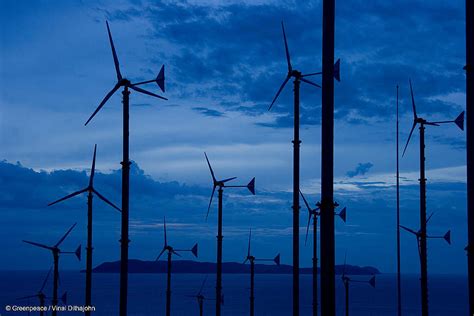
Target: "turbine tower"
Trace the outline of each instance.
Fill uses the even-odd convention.
[[[198,255],[198,246],[197,242],[191,249],[175,249],[167,243],[166,219],[164,217],[164,245],[156,260],[157,262],[165,251],[167,251],[167,280],[166,303],[166,316],[171,316],[171,271],[172,255],[182,256],[177,252],[191,252],[196,258]]]
[[[120,291],[120,300],[119,316],[127,316],[128,269],[128,257],[129,231],[129,176],[130,172],[129,145],[129,97],[130,93],[129,89],[158,98],[168,100],[163,97],[138,87],[140,85],[153,82],[156,82],[163,93],[165,90],[165,85],[164,64],[155,79],[134,83],[123,77],[120,71],[119,63],[108,22],[106,22],[109,40],[112,51],[117,78],[117,82],[110,92],[104,98],[96,109],[86,122],[86,126],[92,119],[102,108],[109,99],[119,88],[123,88],[122,94],[123,112],[123,145],[122,172],[122,199],[121,238],[120,240],[121,244]]]
[[[93,249],[92,242],[92,219],[93,195],[96,195],[106,203],[120,212],[120,209],[107,199],[95,189],[93,184],[95,172],[96,157],[96,153],[97,145],[95,145],[94,150],[93,158],[89,183],[87,187],[78,191],[72,193],[60,199],[47,205],[50,206],[59,203],[68,199],[87,192],[88,193],[87,198],[87,237],[86,260],[86,276],[85,299],[85,306],[92,306],[92,253]],[[91,313],[89,309],[85,310],[85,315],[90,315]]]
[[[204,286],[207,280],[207,275],[206,277],[203,281],[199,290],[196,295],[187,295],[187,297],[189,297],[196,298],[198,303],[199,309],[199,315],[202,316],[203,316],[203,312],[204,302],[206,300],[216,300],[214,299],[205,297],[202,293]],[[221,298],[221,303],[223,306],[223,298]]]
[[[42,248],[49,249],[52,253],[54,261],[53,286],[53,292],[52,305],[57,307],[58,303],[58,293],[59,271],[59,254],[75,254],[79,261],[81,258],[81,244],[77,248],[75,252],[69,252],[61,251],[59,247],[60,245],[66,238],[72,230],[76,225],[75,222],[70,228],[57,243],[52,246],[49,246],[42,244],[30,241],[23,240],[23,242]],[[57,316],[57,310],[53,308],[52,315]]]
[[[270,110],[289,80],[294,77],[294,124],[293,157],[293,203],[292,207],[293,211],[293,316],[299,315],[299,208],[299,200],[300,166],[300,140],[299,136],[300,118],[300,83],[303,82],[319,88],[321,88],[321,86],[305,78],[306,77],[323,74],[319,72],[305,74],[293,68],[291,62],[289,50],[287,42],[285,30],[283,22],[281,22],[283,36],[288,70],[286,77],[277,92],[268,110]],[[339,80],[339,60],[334,66],[333,73],[334,77]]]
[[[206,153],[205,152],[205,157],[212,177],[213,183],[213,188],[209,203],[206,218],[207,221],[212,201],[216,189],[218,186],[218,223],[217,246],[217,253],[216,276],[216,316],[221,316],[222,282],[222,241],[223,237],[222,233],[223,199],[223,188],[238,188],[245,187],[255,196],[255,177],[246,185],[226,185],[226,183],[237,178],[234,177],[222,180],[217,180]]]
[[[313,316],[318,316],[318,274],[317,267],[318,263],[317,246],[317,234],[318,218],[320,215],[320,203],[318,202],[316,208],[312,209],[301,191],[300,193],[308,210],[308,220],[305,241],[306,246],[307,241],[310,223],[313,217],[313,248],[312,271],[312,275],[313,297],[312,302],[313,312]],[[346,220],[346,206],[338,213],[334,213],[342,219],[345,224]]]
[[[375,287],[375,275],[372,276],[368,281],[356,280],[352,279],[345,274],[346,264],[346,257],[345,257],[343,270],[342,279],[344,285],[345,291],[345,316],[349,316],[349,293],[350,283],[366,283],[370,284],[374,289]]]
[[[255,261],[266,262],[273,262],[277,265],[279,266],[280,264],[280,254],[278,254],[272,259],[263,259],[257,258],[251,254],[251,228],[249,234],[248,250],[246,258],[243,263],[250,262],[250,312],[250,316],[254,316],[255,314],[255,307],[254,302],[255,304],[254,288],[255,266]]]
[[[420,179],[419,177],[420,185],[420,229],[417,233],[417,238],[419,241],[419,247],[421,270],[421,286],[422,316],[428,316],[428,289],[427,256],[427,233],[426,226],[427,222],[426,215],[426,189],[425,166],[425,126],[439,126],[440,124],[451,123],[455,123],[462,131],[464,128],[464,110],[455,120],[447,121],[430,122],[422,118],[417,115],[413,91],[411,80],[409,82],[414,119],[412,127],[402,155],[403,158],[415,128],[419,123],[420,139]]]
[[[22,297],[21,297],[16,300],[21,300],[28,299],[32,298],[37,297],[40,303],[39,307],[40,306],[41,307],[40,312],[40,316],[44,316],[44,312],[43,308],[45,307],[45,302],[46,298],[48,298],[44,293],[43,291],[46,285],[52,270],[52,267],[51,267],[47,274],[45,279],[44,280],[40,289],[36,294]]]

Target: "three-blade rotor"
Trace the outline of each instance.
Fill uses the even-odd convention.
[[[181,257],[181,255],[177,252],[191,252],[197,259],[198,255],[198,246],[197,242],[191,249],[175,249],[171,246],[168,244],[167,237],[166,219],[164,217],[164,245],[161,251],[157,257],[155,261],[158,261],[165,251],[167,251],[171,254],[177,255],[177,256]]]
[[[280,254],[278,254],[273,258],[271,259],[257,258],[251,254],[251,238],[252,230],[250,229],[249,233],[248,248],[247,255],[244,261],[243,260],[243,264],[247,263],[249,260],[251,264],[252,263],[256,261],[264,261],[268,262],[271,261],[275,263],[275,264],[279,266],[280,264]]]
[[[217,180],[207,155],[208,154],[204,153],[212,178],[213,182],[213,187],[210,199],[206,216],[206,221],[208,217],[214,194],[217,187],[221,189],[225,187],[230,187],[235,188],[246,187],[254,196],[255,194],[255,177],[251,179],[251,181],[246,185],[228,185],[224,184],[226,183],[237,178],[238,177],[233,177],[222,180]]]
[[[108,22],[106,21],[107,30],[110,44],[112,52],[114,63],[117,78],[117,82],[115,85],[107,94],[93,113],[86,122],[85,125],[87,125],[92,119],[101,109],[110,98],[120,87],[129,88],[138,92],[144,94],[155,97],[160,99],[167,100],[167,98],[148,91],[136,86],[143,84],[154,82],[156,82],[160,89],[164,92],[165,90],[165,83],[164,64],[161,68],[160,71],[155,79],[134,83],[123,77],[121,73],[120,68],[119,62],[112,36]]]
[[[51,203],[48,204],[48,206],[52,206],[53,205],[69,199],[80,194],[87,192],[91,194],[93,193],[106,203],[121,213],[121,209],[118,207],[113,203],[106,198],[95,189],[93,183],[95,174],[96,158],[97,145],[95,145],[94,148],[93,158],[90,177],[89,179],[89,183],[87,187],[78,191],[72,193]]]

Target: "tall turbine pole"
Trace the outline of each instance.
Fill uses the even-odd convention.
[[[423,122],[419,126],[420,134],[420,205],[420,242],[419,246],[421,265],[421,286],[422,308],[422,316],[428,316],[428,288],[427,265],[427,244],[426,240],[427,236],[426,226],[426,189],[425,166],[425,127]]]
[[[130,92],[127,86],[125,86],[122,93],[123,95],[123,148],[122,171],[122,198],[121,241],[121,256],[120,279],[120,316],[127,316],[127,303],[128,281],[128,245],[130,241],[129,238],[129,177],[130,171],[129,148],[129,96]]]
[[[469,303],[470,309],[470,315],[474,315],[474,46],[473,42],[474,34],[474,4],[472,0],[466,0],[466,64],[465,68],[466,72],[466,139],[467,165],[467,210],[468,232],[468,244],[467,248],[468,262]]]
[[[55,249],[57,250],[53,250],[54,269],[53,278],[53,292],[52,305],[56,307],[57,307],[58,303],[58,293],[59,273],[59,250]],[[54,308],[51,315],[56,316],[57,314],[57,308]]]
[[[86,252],[87,250],[86,257],[86,289],[85,306],[92,306],[91,298],[92,280],[92,254],[93,250],[92,243],[92,208],[93,198],[92,191],[89,191],[87,199],[88,199],[87,225],[87,243]],[[92,314],[88,308],[85,313],[86,316],[90,316]]]
[[[250,260],[251,283],[250,292],[250,316],[254,316],[255,315],[255,311],[254,308],[255,308],[254,304],[255,300],[254,291],[254,283],[255,269],[255,265],[254,260]]]
[[[166,301],[166,316],[170,316],[171,314],[170,310],[171,300],[171,268],[172,252],[170,251],[168,251],[167,264],[167,282]]]
[[[335,0],[323,0],[323,24],[322,45],[323,51],[322,60],[323,64],[322,73],[322,109],[321,176],[321,228],[320,232],[321,246],[321,314],[327,316],[335,316],[335,249],[334,212],[333,184],[334,172],[334,81],[333,77],[334,71],[334,44],[335,22]]]
[[[222,238],[223,240],[222,231],[222,214],[223,204],[222,206],[223,198],[223,188],[220,186],[218,190],[218,224],[217,247],[217,261],[216,274],[217,272],[216,281],[216,316],[220,316],[221,313],[222,277]]]
[[[299,316],[299,208],[300,210],[299,201],[300,169],[300,146],[301,142],[299,137],[300,117],[300,94],[299,96],[300,88],[300,81],[299,76],[296,76],[294,82],[294,118],[293,163],[293,234],[293,316]]]
[[[313,289],[313,316],[317,316],[318,314],[318,285],[317,266],[318,262],[317,251],[317,228],[318,216],[314,214],[313,225],[313,258],[312,262],[313,284],[312,283]]]
[[[396,129],[396,190],[397,200],[396,204],[397,212],[396,217],[397,215],[397,276],[397,304],[398,316],[401,316],[401,271],[400,266],[401,268],[400,255],[400,205],[399,182],[399,86],[397,85],[397,100],[396,108],[397,112]]]

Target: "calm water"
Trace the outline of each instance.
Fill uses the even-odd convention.
[[[396,279],[394,274],[377,275],[377,284],[375,290],[366,284],[352,284],[350,291],[350,305],[351,315],[396,315]],[[163,315],[165,310],[166,274],[130,274],[129,279],[129,315]],[[467,277],[447,275],[431,275],[429,280],[430,308],[430,315],[468,315],[467,296]],[[256,275],[256,315],[291,315],[291,275]],[[47,272],[43,271],[0,271],[0,315],[27,315],[27,313],[5,313],[5,305],[28,305],[28,301],[16,301],[17,297],[36,294]],[[172,280],[172,315],[198,315],[198,305],[194,298],[186,297],[197,292],[205,276],[196,274],[175,274]],[[97,309],[95,315],[118,315],[119,274],[94,274],[93,279],[93,303]],[[223,280],[225,303],[222,310],[224,315],[248,315],[249,276],[244,274],[235,275],[225,274]],[[66,289],[69,294],[69,305],[83,305],[84,274],[64,270],[61,274],[61,293]],[[404,315],[420,315],[419,285],[418,275],[403,276],[403,293]],[[311,315],[311,275],[301,275],[301,315]],[[339,276],[337,276],[337,315],[344,315],[344,295],[343,286]],[[214,297],[214,275],[209,275],[204,291],[204,296]],[[214,301],[205,301],[204,315],[212,315],[214,311]],[[51,293],[51,281],[46,288],[45,294]],[[29,304],[36,305],[38,300],[32,299]],[[80,313],[63,313],[67,315],[82,314]],[[362,276],[353,279],[369,279]]]

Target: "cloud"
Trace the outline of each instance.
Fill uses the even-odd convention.
[[[359,175],[365,175],[373,166],[373,164],[369,162],[365,163],[359,163],[355,169],[347,172],[346,175],[350,178],[352,178]]]
[[[211,109],[204,107],[193,107],[192,109],[206,116],[215,117],[221,117],[225,115],[224,113],[217,110]]]

